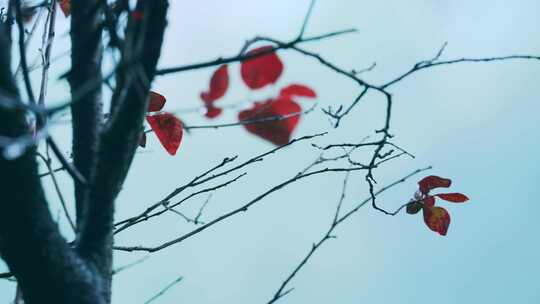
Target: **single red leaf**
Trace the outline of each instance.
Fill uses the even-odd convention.
[[[160,113],[162,114],[151,115],[145,116],[150,126],[167,152],[172,155],[175,155],[180,145],[182,139],[183,133],[182,122],[171,113]]]
[[[65,16],[68,17],[71,13],[71,0],[60,0],[59,3],[61,9]]]
[[[205,116],[210,119],[218,117],[222,112],[222,109],[214,106],[212,105],[210,105],[206,107],[206,111]]]
[[[438,207],[433,207],[429,208],[425,207],[423,209],[423,215],[425,224],[433,231],[437,232],[441,235],[446,235],[449,226],[451,221],[450,216],[444,208],[436,206]]]
[[[147,137],[145,132],[144,131],[139,141],[139,146],[143,148],[145,148],[146,147]]]
[[[147,112],[156,112],[161,110],[164,106],[166,102],[166,98],[162,95],[156,92],[150,90],[149,95],[149,102]]]
[[[255,103],[252,108],[240,112],[238,116],[240,121],[254,121],[244,125],[247,131],[273,143],[276,145],[282,145],[287,144],[290,140],[291,135],[298,123],[300,118],[301,107],[295,102],[289,99],[282,98],[270,99],[262,103]],[[278,119],[295,113],[299,115],[294,115],[284,119]]]
[[[431,190],[435,188],[442,187],[450,187],[451,183],[450,179],[443,178],[438,176],[431,175],[424,178],[418,182],[420,190],[423,194],[426,194]]]
[[[436,194],[436,196],[444,200],[456,203],[460,203],[468,201],[469,199],[467,196],[461,193],[443,193],[439,194]]]
[[[241,76],[246,85],[251,89],[259,89],[269,84],[274,84],[283,72],[283,64],[275,51],[270,53],[242,61],[241,66]],[[264,46],[252,50],[246,53],[246,55],[251,55],[263,52],[267,52],[273,48],[272,46]]]
[[[422,201],[426,207],[433,207],[435,203],[435,197],[431,196],[426,196],[428,197],[425,197]]]
[[[280,90],[280,96],[283,97],[291,97],[298,96],[302,97],[315,98],[316,94],[314,90],[306,86],[299,84],[292,84],[286,87],[285,87]]]
[[[228,68],[227,63],[219,67],[213,74],[210,81],[209,90],[200,94],[201,99],[207,104],[213,103],[216,100],[224,96],[227,90],[229,85],[229,81]]]

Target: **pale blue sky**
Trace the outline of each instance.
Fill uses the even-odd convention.
[[[392,88],[395,100],[392,127],[396,142],[417,156],[415,160],[402,159],[376,171],[379,184],[390,182],[421,166],[434,165],[431,173],[454,179],[452,190],[466,193],[472,200],[464,205],[444,204],[453,219],[446,238],[427,230],[420,215],[388,217],[367,206],[337,231],[338,239],[327,242],[291,284],[295,290],[280,303],[540,303],[540,293],[537,282],[540,269],[538,183],[540,176],[538,132],[540,61],[514,61],[502,63],[448,66],[420,72]],[[115,276],[114,297],[115,303],[142,303],[181,274],[186,279],[154,303],[259,303],[268,301],[284,278],[326,230],[339,197],[340,175],[327,175],[303,181],[268,197],[254,208],[172,248],[153,254],[146,262]],[[373,1],[319,0],[306,33],[314,34],[354,27],[360,33],[305,45],[342,67],[360,69],[377,61],[377,69],[363,76],[373,83],[382,83],[402,73],[418,61],[431,58],[446,40],[449,44],[443,58],[499,56],[514,54],[540,54],[540,2],[533,0],[521,1],[453,0]],[[161,67],[201,61],[237,53],[245,40],[259,34],[285,40],[296,36],[309,2],[302,0],[246,1],[172,1],[169,27]],[[146,152],[138,154],[118,203],[118,220],[133,215],[226,156],[239,155],[243,160],[272,147],[239,128],[200,130],[187,135],[177,156],[171,158],[151,135]],[[290,82],[302,82],[316,88],[320,107],[350,103],[359,90],[352,82],[293,52],[279,52],[287,68],[276,86],[259,93],[248,93],[238,76],[238,65],[231,65],[231,88],[222,103],[263,99]],[[317,153],[304,143],[249,169],[247,179],[214,194],[203,219],[207,220],[243,204],[303,168]],[[211,69],[158,78],[153,87],[169,98],[165,109],[187,108],[201,104],[197,94],[206,88]],[[382,101],[373,94],[321,142],[358,141],[381,126]],[[193,229],[172,214],[119,235],[118,245],[156,245]],[[391,210],[409,199],[416,188],[416,179],[395,188],[380,197],[380,203]],[[318,110],[302,119],[295,135],[299,136],[331,129],[324,115]],[[350,206],[367,196],[362,173],[352,176],[346,204]],[[68,50],[66,19],[60,15],[56,55]],[[67,83],[51,82],[51,98],[67,97]],[[0,282],[0,303],[12,299],[13,282]],[[59,126],[54,133],[68,150],[70,139],[66,126]],[[144,255],[117,253],[114,264],[123,265]],[[198,113],[180,116],[187,124],[209,124]],[[68,68],[69,62],[63,58],[52,69],[57,76]],[[182,211],[195,212],[205,198],[198,199]],[[227,112],[217,122],[235,121],[236,111]],[[71,188],[67,178],[62,177],[66,189]],[[48,193],[51,201],[57,200],[52,191]]]

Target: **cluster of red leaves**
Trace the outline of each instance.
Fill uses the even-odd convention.
[[[281,89],[279,96],[270,98],[263,102],[254,102],[250,108],[240,112],[238,117],[247,131],[273,143],[277,145],[282,145],[288,143],[293,132],[299,121],[302,108],[292,97],[302,97],[315,98],[316,94],[311,88],[298,84],[294,84]],[[271,46],[264,46],[252,50],[246,53],[248,57],[263,53],[262,55],[247,59],[241,62],[240,72],[242,79],[248,88],[252,90],[257,90],[277,82],[283,71],[284,65]],[[216,101],[225,95],[229,85],[228,65],[221,65],[213,74],[210,80],[209,89],[201,93],[200,96],[206,108],[205,117],[210,118],[216,118],[222,113],[222,109],[215,105]]]
[[[435,199],[437,198],[454,203],[462,203],[469,200],[467,196],[461,193],[443,193],[431,195],[429,192],[436,188],[448,188],[451,184],[451,180],[449,179],[431,175],[424,178],[418,182],[419,190],[415,193],[414,198],[407,206],[406,211],[410,214],[416,214],[422,209],[425,224],[432,230],[442,235],[446,235],[450,222],[450,216],[446,209],[435,205]]]
[[[164,112],[160,112],[163,108],[166,102],[166,98],[161,94],[151,91],[149,94],[149,103],[147,111],[146,119],[152,130],[157,135],[158,139],[165,149],[170,155],[175,155],[180,145],[183,135],[183,129],[182,122],[171,113]],[[141,147],[146,147],[146,133],[143,133],[139,143]]]

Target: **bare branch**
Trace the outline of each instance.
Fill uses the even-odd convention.
[[[40,153],[36,154],[42,159],[48,170],[56,192],[60,201],[63,211],[70,226],[75,233],[77,231],[75,224],[70,215],[63,195],[61,190],[58,184],[58,182],[52,168],[51,163],[51,159],[48,153],[46,157]]]
[[[149,218],[154,217],[150,213],[160,206],[168,205],[171,199],[178,195],[188,188],[195,187],[231,173],[239,170],[254,163],[261,161],[267,156],[272,154],[298,142],[311,139],[325,135],[327,133],[321,133],[319,134],[309,135],[294,139],[287,144],[275,148],[251,158],[244,162],[222,172],[208,176],[212,172],[224,166],[228,163],[234,161],[237,157],[224,159],[221,163],[200,175],[196,177],[188,183],[178,188],[173,191],[163,199],[147,208],[145,211],[138,215],[128,219],[116,223],[115,226],[121,226],[115,230],[115,234],[139,222],[147,220]],[[189,195],[186,199],[190,199]],[[184,202],[183,200],[178,203]]]
[[[285,115],[280,115],[272,116],[261,118],[256,119],[242,120],[238,122],[231,123],[217,124],[211,125],[189,126],[184,126],[184,129],[188,130],[199,129],[216,129],[221,128],[247,125],[265,123],[285,120],[294,117],[299,116],[306,115],[313,111],[316,108],[317,104],[314,105],[307,109],[299,112],[295,112]]]
[[[22,70],[24,82],[27,94],[30,102],[35,104],[36,102],[29,76],[29,72],[28,67],[26,54],[25,39],[25,31],[22,17],[22,13],[21,0],[13,0],[15,4],[15,17],[18,28],[19,36],[19,41],[18,43]]]
[[[316,251],[327,241],[334,238],[333,232],[337,227],[362,208],[366,204],[372,200],[371,195],[345,214],[344,215],[340,215],[341,208],[346,195],[347,183],[349,175],[348,172],[344,179],[341,194],[336,209],[332,222],[328,230],[318,242],[314,243],[306,255],[281,284],[268,304],[274,303],[289,293],[292,289],[285,291],[284,290],[301,269],[306,265]],[[396,181],[380,189],[373,194],[376,196],[397,185],[404,182],[411,177],[421,172],[431,169],[431,167],[420,169],[418,169]],[[400,211],[401,207],[396,213]]]
[[[116,250],[132,252],[133,251],[138,251],[155,252],[179,243],[195,235],[220,222],[242,212],[246,212],[249,208],[267,196],[279,190],[292,183],[308,177],[325,173],[333,173],[353,171],[366,170],[364,167],[355,167],[351,168],[326,168],[302,174],[298,174],[291,178],[273,187],[242,206],[219,217],[196,229],[195,229],[188,233],[177,238],[154,247],[136,246],[115,246],[114,249]]]
[[[181,276],[179,277],[165,287],[155,295],[143,303],[148,304],[152,302],[160,297],[164,294],[171,288],[183,280],[183,277]]]
[[[310,5],[307,12],[302,25],[301,28],[300,32],[299,32],[297,40],[301,40],[304,35],[306,28],[310,18],[311,14],[316,3],[316,0],[311,0]]]
[[[281,42],[274,47],[270,49],[252,54],[245,54],[245,52],[250,45],[260,41],[278,41],[273,39],[262,37],[256,37],[248,41],[242,48],[238,55],[227,57],[221,57],[214,60],[193,64],[190,64],[181,66],[161,69],[156,71],[156,76],[163,75],[211,67],[234,62],[240,62],[249,59],[255,58],[269,54],[281,49],[286,49],[299,44],[322,40],[333,37],[356,32],[358,31],[355,29],[347,29],[316,36],[293,40],[288,42]]]
[[[495,57],[475,58],[463,58],[440,61],[439,60],[443,53],[447,45],[446,41],[434,57],[432,59],[428,60],[421,61],[417,63],[408,71],[404,73],[392,80],[379,87],[385,89],[401,81],[409,76],[414,73],[425,69],[442,66],[463,63],[481,63],[496,62],[512,60],[540,60],[540,56],[530,55],[512,55]]]

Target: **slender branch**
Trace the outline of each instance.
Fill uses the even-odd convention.
[[[198,221],[203,209],[204,205],[199,211],[199,213],[195,219],[190,219],[180,212],[179,212],[174,209],[190,199],[201,194],[212,192],[225,187],[237,181],[242,177],[246,175],[246,173],[243,173],[235,178],[223,183],[213,187],[206,188],[202,190],[192,193],[184,198],[173,204],[169,205],[168,201],[160,204],[155,207],[163,206],[162,210],[151,213],[149,212],[155,210],[154,206],[149,208],[141,215],[120,222],[115,224],[115,226],[122,225],[114,231],[114,234],[117,234],[131,227],[144,221],[147,221],[164,213],[168,211],[174,212],[184,218],[188,222],[193,222],[194,224],[203,223]]]
[[[284,291],[285,289],[291,281],[298,273],[309,261],[317,250],[327,241],[334,238],[333,232],[337,227],[358,211],[372,199],[371,195],[358,204],[352,209],[343,215],[339,215],[346,195],[347,184],[349,175],[347,173],[344,179],[341,193],[331,225],[327,231],[318,242],[314,243],[306,255],[287,277],[283,281],[278,288],[271,300],[266,303],[270,304],[274,303],[289,293],[293,288]],[[404,182],[413,176],[421,172],[431,169],[431,167],[418,169],[394,182],[383,187],[374,193],[377,196],[399,184]],[[396,213],[399,212],[400,208]]]
[[[168,291],[168,290],[176,285],[184,279],[182,278],[184,277],[180,276],[161,290],[155,295],[143,303],[148,304],[154,301],[160,297]]]
[[[223,215],[192,231],[177,238],[154,247],[136,246],[115,246],[114,249],[116,250],[132,252],[133,251],[138,251],[155,252],[179,243],[195,235],[220,222],[242,212],[246,212],[249,208],[267,196],[285,187],[290,184],[308,177],[325,173],[333,173],[353,171],[366,170],[364,167],[356,167],[352,168],[327,168],[314,171],[307,173],[295,175],[295,176],[277,185],[266,191],[242,206]]]
[[[54,140],[50,137],[47,138],[47,143],[51,148],[53,152],[62,165],[70,175],[76,182],[77,183],[81,185],[86,185],[87,181],[78,170],[74,167],[72,163],[68,162],[67,160]]]
[[[15,1],[15,17],[18,28],[19,36],[19,41],[18,43],[22,70],[24,83],[28,97],[31,103],[35,104],[36,102],[31,83],[29,76],[29,71],[27,62],[25,42],[25,31],[22,16],[21,0],[12,0]]]
[[[149,258],[150,258],[150,255],[147,255],[135,261],[119,267],[113,270],[112,274],[115,275],[120,273],[131,268],[144,262]]]
[[[254,163],[262,161],[264,158],[298,142],[311,139],[325,135],[327,133],[321,133],[319,134],[309,135],[294,139],[286,144],[272,149],[249,159],[227,170],[208,176],[209,174],[235,160],[237,158],[225,158],[221,163],[193,179],[188,183],[174,190],[163,199],[147,208],[145,211],[138,215],[116,223],[115,226],[121,226],[114,232],[117,233],[137,223],[145,220],[151,217],[149,214],[158,207],[169,204],[170,200],[181,193],[186,189],[200,185],[239,170]]]
[[[11,272],[6,272],[4,273],[0,273],[0,279],[8,279],[13,277],[15,275]]]
[[[446,41],[431,60],[427,60],[421,61],[415,64],[411,69],[392,80],[380,86],[383,90],[403,80],[412,74],[419,71],[430,68],[448,65],[463,63],[483,63],[504,61],[513,60],[540,60],[540,56],[530,55],[513,55],[493,57],[477,58],[463,58],[440,61],[439,60],[443,53],[447,45]]]
[[[75,224],[70,215],[63,195],[51,165],[51,159],[48,153],[47,152],[47,156],[43,156],[41,153],[37,153],[38,157],[40,157],[43,161],[47,168],[51,177],[52,182],[61,204],[61,206],[70,226],[75,233],[77,231]]]
[[[268,41],[270,38],[256,37],[248,41],[237,55],[228,57],[221,57],[214,60],[174,67],[160,69],[156,71],[156,76],[163,75],[211,67],[234,62],[240,62],[249,59],[255,58],[269,54],[281,49],[286,49],[298,44],[328,39],[329,38],[357,32],[357,29],[348,29],[344,30],[338,31],[311,37],[303,38],[299,40],[295,39],[288,42],[281,43],[270,49],[253,54],[244,54],[249,45],[261,41]],[[277,40],[271,39],[273,41]]]
[[[39,11],[31,28],[29,32],[28,30],[24,45],[26,50],[36,31],[41,20],[41,18],[43,14],[43,6],[45,5],[37,5],[35,6],[25,7],[24,10],[28,10],[31,11],[37,9]],[[15,77],[17,77],[21,70],[21,62],[19,62],[19,64],[16,69],[15,72]],[[32,70],[30,66],[28,72],[31,72]],[[24,16],[24,11],[23,14]]]
[[[292,117],[300,116],[309,114],[311,112],[316,108],[317,104],[313,104],[310,108],[299,112],[295,112],[284,115],[278,115],[266,117],[255,119],[242,120],[237,122],[231,123],[218,124],[210,125],[188,126],[184,126],[184,129],[188,130],[199,129],[215,129],[227,127],[241,126],[246,125],[257,124],[271,122],[280,121],[288,119]]]
[[[42,65],[43,65],[39,98],[38,99],[38,105],[43,107],[45,103],[45,98],[47,91],[48,77],[48,73],[50,65],[50,61],[55,34],[55,27],[56,15],[57,9],[56,0],[52,0],[48,15],[48,27],[47,29],[47,21],[45,24],[46,31],[45,29],[43,37],[42,49],[44,49],[43,60]]]
[[[299,33],[298,36],[297,40],[301,40],[304,35],[306,28],[310,18],[311,14],[316,3],[316,0],[311,0],[310,5],[308,9],[302,25]]]

